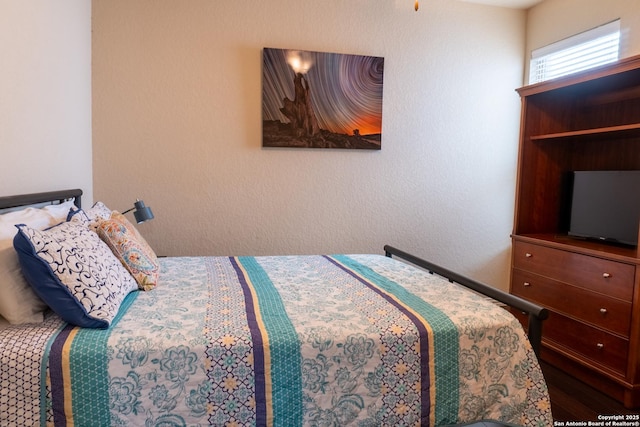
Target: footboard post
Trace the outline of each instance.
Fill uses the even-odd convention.
[[[544,320],[537,316],[533,313],[528,313],[528,325],[527,332],[529,340],[537,357],[541,356],[540,355],[540,351],[542,336],[542,321]]]

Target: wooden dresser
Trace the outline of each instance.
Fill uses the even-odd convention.
[[[518,90],[522,101],[522,115],[512,255],[511,292],[548,308],[551,316],[543,325],[542,359],[562,369],[621,401],[628,407],[640,407],[640,255],[637,247],[625,247],[567,237],[570,196],[569,177],[573,170],[640,170],[640,55],[600,68],[568,77],[524,87]],[[628,189],[636,192],[640,198],[640,189]]]

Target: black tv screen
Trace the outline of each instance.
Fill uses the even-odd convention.
[[[573,171],[573,181],[569,235],[572,236],[637,246],[640,217],[640,170],[632,171]]]

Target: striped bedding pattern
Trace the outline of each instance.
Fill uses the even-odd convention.
[[[518,322],[508,312],[473,293],[405,263],[378,255],[336,255],[328,256],[220,257],[161,258],[162,272],[158,287],[154,291],[129,294],[110,330],[73,328],[51,314],[43,324],[0,329],[0,384],[0,425],[261,426],[333,425],[337,426],[444,425],[483,419],[497,419],[524,426],[552,425],[548,393],[537,360]]]

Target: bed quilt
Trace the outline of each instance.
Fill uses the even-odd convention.
[[[436,426],[491,418],[529,427],[553,425],[546,385],[536,358],[518,321],[507,311],[468,290],[398,260],[376,255],[334,255],[330,256],[223,257],[160,258],[162,272],[156,290],[129,294],[113,325],[107,330],[84,329],[68,325],[51,313],[43,324],[15,326],[0,330],[0,425],[157,426]]]

